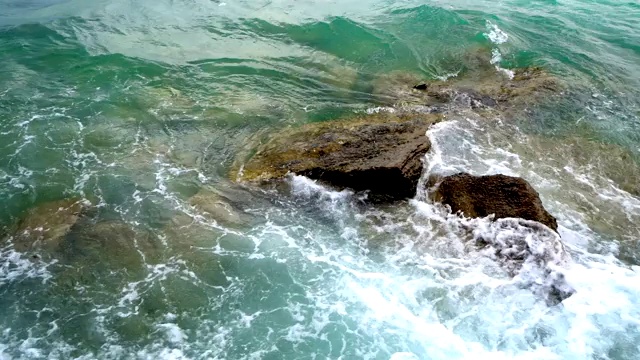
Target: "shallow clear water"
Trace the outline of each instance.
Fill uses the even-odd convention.
[[[640,5],[631,1],[346,1],[314,0],[238,1],[184,0],[162,1],[0,1],[0,325],[0,359],[152,359],[502,359],[636,359],[640,357],[640,49]],[[531,234],[516,222],[460,219],[418,195],[410,201],[387,206],[363,203],[359,194],[327,188],[303,177],[292,177],[276,190],[234,184],[227,176],[234,159],[252,142],[286,126],[320,121],[390,105],[386,89],[406,78],[451,78],[468,67],[468,54],[480,48],[492,53],[497,72],[525,66],[544,66],[567,85],[562,94],[528,107],[526,112],[512,118],[487,118],[464,109],[428,132],[434,146],[426,160],[425,174],[467,171],[476,174],[503,173],[525,177],[539,191],[546,208],[558,218],[560,235],[571,260],[557,270],[577,292],[558,306],[549,306],[535,289],[543,279],[535,266],[512,278],[488,250],[473,247],[474,235],[498,241],[502,230],[535,241],[548,239],[544,233]],[[32,209],[59,209],[79,201],[90,209],[62,240],[57,250],[25,247],[20,239],[21,219],[46,227],[51,218]]]

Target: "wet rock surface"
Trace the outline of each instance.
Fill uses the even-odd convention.
[[[557,232],[557,220],[544,208],[537,192],[527,181],[521,178],[499,175],[475,176],[464,173],[460,173],[439,179],[431,179],[434,186],[428,196],[433,200],[450,206],[453,213],[461,213],[467,217],[484,217],[494,214],[496,219],[505,218],[519,218],[536,221]]]
[[[419,113],[380,112],[337,121],[310,124],[276,133],[265,143],[259,146],[255,154],[236,170],[232,172],[231,177],[239,181],[260,182],[283,178],[289,172],[326,182],[334,186],[356,190],[370,190],[372,195],[387,199],[401,199],[413,196],[423,167],[422,158],[431,146],[425,132],[433,124],[443,119],[439,115]]]

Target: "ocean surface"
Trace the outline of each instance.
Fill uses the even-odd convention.
[[[612,359],[640,359],[640,3],[620,0],[450,0],[446,1],[334,0],[0,0],[0,359]],[[426,160],[425,174],[433,171],[515,175],[525,177],[539,192],[545,207],[558,218],[560,236],[572,259],[561,272],[576,294],[552,307],[530,285],[543,281],[535,270],[510,277],[493,256],[473,247],[465,228],[486,237],[499,236],[490,219],[461,220],[421,196],[396,204],[374,205],[361,201],[361,194],[330,188],[303,177],[290,176],[278,190],[234,183],[227,174],[239,155],[251,143],[283,128],[388,108],[385,89],[406,79],[452,79],[465,71],[469,54],[489,52],[492,72],[539,65],[565,84],[561,94],[528,105],[524,116],[487,118],[471,111],[434,126],[427,135],[434,145]],[[26,233],[56,227],[60,233],[54,246],[25,244]],[[537,236],[515,226],[509,231],[533,238]]]

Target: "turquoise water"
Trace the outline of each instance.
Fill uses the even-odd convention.
[[[0,359],[214,359],[636,359],[640,357],[640,85],[640,4],[620,1],[348,1],[312,0],[238,1],[184,0],[162,1],[0,1],[0,343]],[[252,142],[286,126],[327,120],[392,104],[387,92],[404,79],[448,78],[495,65],[502,69],[542,65],[566,85],[561,94],[526,107],[528,111],[511,119],[487,119],[470,111],[453,117],[427,134],[436,146],[428,159],[429,171],[463,170],[478,174],[503,173],[526,177],[540,193],[546,207],[558,218],[560,234],[573,260],[563,273],[577,294],[551,308],[519,278],[511,279],[489,255],[469,249],[469,238],[445,210],[420,198],[394,205],[376,206],[361,203],[356,193],[334,191],[301,177],[290,177],[279,191],[235,184],[227,175],[236,158]],[[51,212],[78,201],[87,210],[55,248],[26,246],[20,239],[25,224],[51,226]],[[476,219],[465,225],[491,233],[490,222]],[[473,53],[499,54],[499,62],[492,64]]]

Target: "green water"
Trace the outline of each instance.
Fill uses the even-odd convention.
[[[113,1],[0,0],[0,331],[0,359],[67,358],[142,359],[416,359],[515,358],[530,359],[637,359],[640,355],[640,244],[640,4],[620,1],[287,1]],[[516,118],[482,122],[471,114],[451,118],[453,125],[429,136],[439,144],[444,165],[478,173],[508,173],[527,177],[560,223],[560,233],[574,260],[565,275],[577,292],[561,306],[550,308],[541,299],[506,276],[495,263],[464,251],[466,241],[439,209],[419,199],[391,206],[362,205],[353,194],[332,191],[296,178],[277,191],[235,184],[227,176],[237,157],[248,145],[286,126],[327,120],[394,103],[386,90],[404,79],[438,79],[489,69],[492,50],[499,53],[501,69],[542,66],[566,84],[561,93],[532,104]],[[48,226],[50,214],[34,216],[34,209],[48,206],[54,210],[82,200],[88,209],[54,251],[20,242],[21,219]]]

